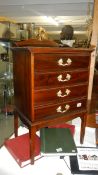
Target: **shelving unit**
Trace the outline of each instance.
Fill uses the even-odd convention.
[[[6,117],[8,114],[12,114],[13,112],[12,108],[13,104],[13,97],[14,93],[13,86],[13,67],[11,51],[11,41],[8,39],[0,39],[0,47],[2,51],[0,54],[0,112],[1,112],[5,113]]]
[[[12,114],[13,112],[13,103],[14,105],[13,98],[14,93],[13,86],[13,68],[12,53],[11,48],[13,41],[13,39],[14,41],[16,36],[15,31],[16,25],[16,21],[13,20],[7,17],[5,17],[1,16],[0,19],[0,37],[0,112],[5,114],[5,116],[8,116],[8,114]]]

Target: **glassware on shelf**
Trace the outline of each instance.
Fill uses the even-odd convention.
[[[0,44],[2,47],[0,48],[4,47],[4,50],[2,48],[2,51],[0,55],[0,62],[1,64],[0,69],[1,67],[0,72],[0,94],[1,98],[0,103],[0,112],[1,112],[5,113],[5,116],[8,116],[9,114],[13,114],[13,108],[14,102],[13,97],[14,93],[13,86],[13,70],[12,55],[10,47],[11,44],[9,40],[4,40],[4,41],[0,39]],[[2,52],[4,51],[4,53]]]

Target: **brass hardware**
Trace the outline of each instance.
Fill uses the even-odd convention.
[[[69,74],[67,74],[65,79],[63,81],[62,76],[62,74],[57,77],[58,81],[65,82],[65,81],[69,81],[71,79],[71,75]]]
[[[62,111],[62,107],[60,106],[56,109],[58,113],[64,113],[68,111],[70,107],[70,105],[66,104],[65,108],[66,109]]]
[[[58,65],[61,66],[67,66],[71,65],[72,61],[70,58],[67,58],[67,60],[65,64],[63,63],[64,61],[61,57],[58,61]]]
[[[67,88],[64,95],[62,95],[62,91],[60,89],[57,93],[57,96],[60,97],[65,97],[69,95],[71,91],[68,89]]]

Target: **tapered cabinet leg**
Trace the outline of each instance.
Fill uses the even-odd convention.
[[[86,119],[87,115],[85,113],[85,115],[81,117],[81,125],[80,138],[80,143],[83,144],[85,132],[86,123]]]
[[[32,127],[29,129],[30,143],[30,154],[31,160],[31,164],[34,164],[34,159],[35,145],[36,131],[36,127]]]
[[[18,114],[15,110],[14,115],[14,132],[16,138],[18,135]]]

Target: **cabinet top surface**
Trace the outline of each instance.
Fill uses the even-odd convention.
[[[32,47],[28,46],[26,47],[13,47],[13,50],[27,50],[31,52],[38,53],[47,53],[51,52],[58,53],[66,53],[64,52],[68,53],[72,53],[70,52],[74,53],[78,53],[79,51],[79,53],[84,52],[88,52],[89,53],[95,50],[93,49],[95,48],[72,48],[66,47],[68,48],[60,47]]]

